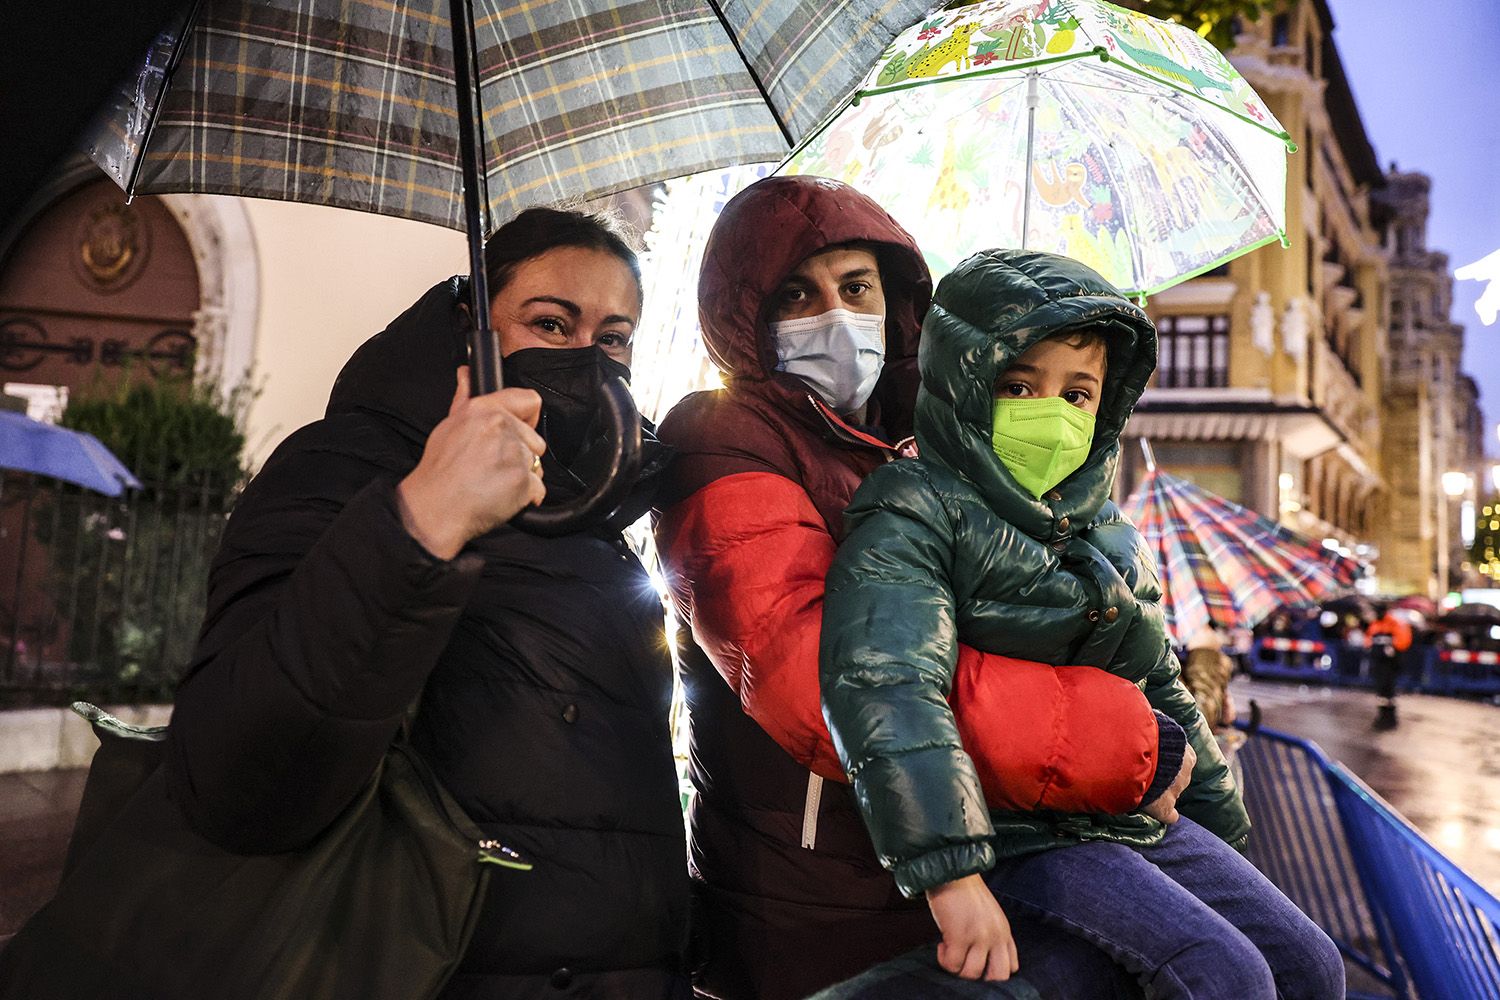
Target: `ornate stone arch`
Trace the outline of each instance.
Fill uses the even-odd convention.
[[[195,374],[198,379],[212,379],[228,390],[248,376],[254,363],[260,303],[260,268],[252,224],[239,198],[190,194],[170,194],[158,196],[182,230],[191,247],[199,279],[200,305],[194,316],[193,333],[197,341]],[[59,200],[81,186],[100,179],[100,170],[81,154],[65,161],[0,234],[0,267],[32,222]]]

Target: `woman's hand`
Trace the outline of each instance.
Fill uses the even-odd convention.
[[[994,896],[979,875],[969,875],[927,891],[926,896],[930,909],[943,937],[938,949],[938,960],[944,969],[962,978],[972,980],[1005,981],[1018,969],[1018,956],[1007,918]]]
[[[455,394],[448,415],[430,432],[419,464],[397,486],[397,497],[403,523],[409,533],[434,556],[451,560],[468,541],[506,522],[526,506],[540,503],[545,494],[538,462],[546,443],[535,431],[542,401],[536,392],[524,389],[507,389],[470,399],[467,367],[459,367]]]

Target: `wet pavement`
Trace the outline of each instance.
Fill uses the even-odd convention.
[[[1264,725],[1312,740],[1359,776],[1412,822],[1426,837],[1490,891],[1500,896],[1500,706],[1482,702],[1405,694],[1398,700],[1400,725],[1389,733],[1371,730],[1377,702],[1369,692],[1239,679],[1232,686],[1242,715],[1253,698],[1261,707]],[[71,770],[23,774],[0,774],[0,937],[12,933],[54,891],[87,771]]]

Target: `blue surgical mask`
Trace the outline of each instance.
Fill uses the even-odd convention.
[[[817,316],[770,323],[778,361],[776,370],[799,376],[835,413],[847,414],[859,409],[870,398],[883,367],[883,316],[836,309]]]

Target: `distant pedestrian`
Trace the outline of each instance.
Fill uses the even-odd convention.
[[[1396,682],[1402,657],[1412,645],[1412,631],[1410,625],[1399,617],[1393,609],[1385,609],[1380,618],[1367,628],[1366,637],[1370,651],[1371,669],[1377,695],[1382,701],[1372,727],[1377,730],[1389,730],[1395,728],[1398,722],[1395,704]]]

